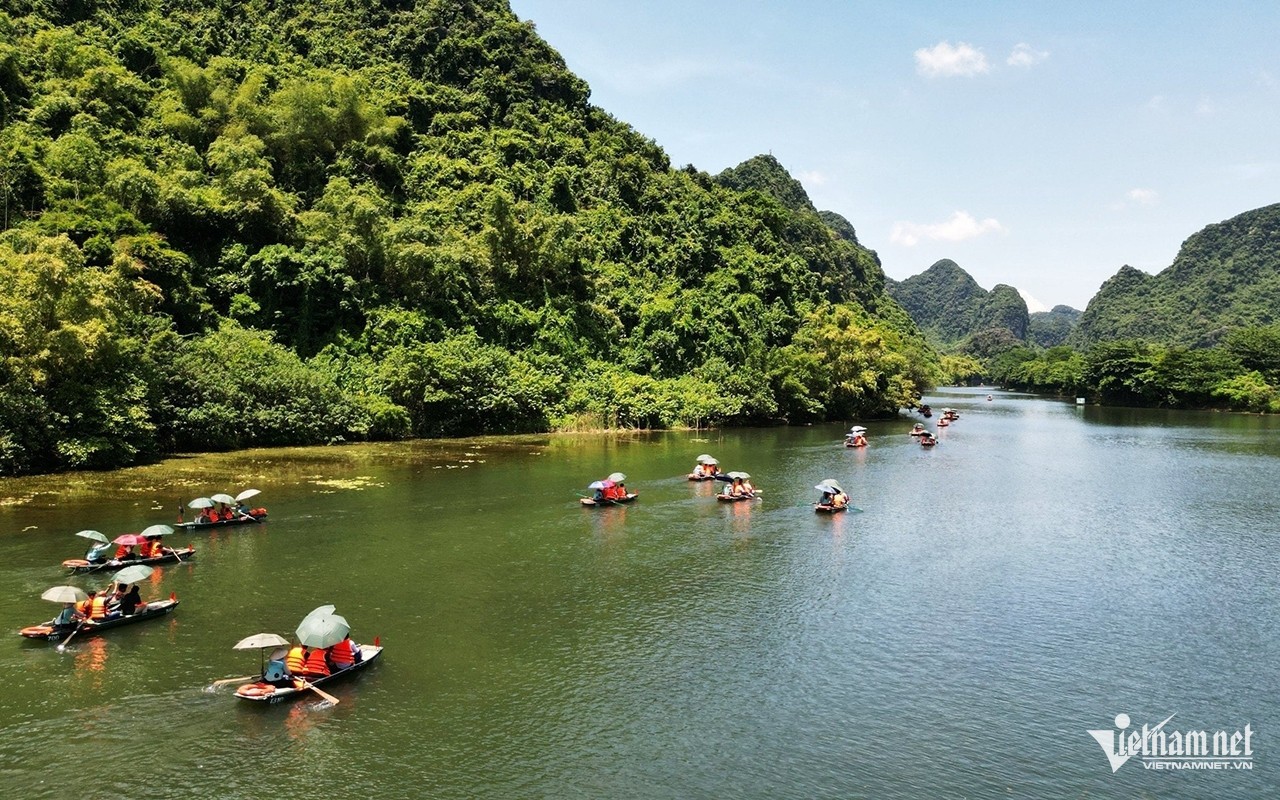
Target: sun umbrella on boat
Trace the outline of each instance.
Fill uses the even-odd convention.
[[[624,473],[619,472],[615,472],[610,474],[607,478],[607,480],[612,481],[616,483],[624,482],[627,477]]]
[[[261,494],[260,490],[252,488],[243,491],[234,498],[237,501],[242,501]]]
[[[210,495],[210,499],[217,503],[220,503],[229,505],[235,503],[236,499],[225,493]]]
[[[711,457],[707,457],[704,459],[699,458],[699,463],[706,465],[719,465],[719,461],[716,459]]]
[[[747,480],[751,477],[749,473],[741,471],[732,471],[727,474],[730,479],[740,479]]]
[[[283,637],[273,633],[259,633],[245,638],[236,643],[232,648],[237,650],[260,649],[260,671],[265,671],[265,651],[268,647],[289,646],[289,641]]]
[[[314,609],[305,616],[300,624],[305,624],[311,619],[334,614],[336,606],[331,604],[327,604]]]
[[[139,582],[147,578],[154,572],[153,568],[147,565],[132,565],[119,570],[116,574],[112,576],[111,580],[118,584],[130,584]]]
[[[107,545],[109,542],[108,538],[103,534],[97,531],[91,530],[81,530],[74,535]]]
[[[696,457],[696,461],[700,463],[706,463],[713,460],[712,456],[708,454],[702,454]]]
[[[598,481],[594,481],[588,485],[587,489],[597,490],[606,488],[606,483],[603,481],[596,480]]]
[[[862,426],[853,426],[849,432],[855,434],[860,433],[865,433],[867,430],[867,428]]]
[[[131,546],[140,545],[146,541],[146,537],[139,534],[125,534],[115,538],[111,543],[119,545]]]
[[[141,531],[138,535],[145,538],[149,538],[166,536],[174,533],[174,529],[170,526],[162,524],[156,524],[148,527]]]
[[[42,593],[41,598],[48,601],[59,603],[71,603],[86,600],[87,596],[86,592],[76,586],[63,585],[49,588]]]
[[[199,509],[212,508],[216,503],[211,498],[201,497],[193,500],[188,503],[188,507],[194,509]]]
[[[825,479],[818,484],[814,488],[824,492],[843,492],[843,489],[837,481],[833,479]]]
[[[295,631],[300,643],[306,646],[316,648],[327,648],[341,641],[349,634],[350,626],[342,616],[330,613],[316,616],[308,615]]]

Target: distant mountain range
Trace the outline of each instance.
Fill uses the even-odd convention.
[[[1048,312],[1029,313],[1016,289],[999,283],[988,293],[951,259],[940,260],[924,272],[900,282],[887,279],[886,292],[903,306],[937,348],[982,356],[1014,344],[1029,344],[1047,348],[1067,343],[1081,350],[1102,342],[1130,339],[1195,347],[1213,346],[1234,328],[1280,323],[1280,203],[1250,211],[1209,226],[1187,239],[1171,266],[1154,276],[1126,265],[1102,285],[1084,312],[1060,304]]]

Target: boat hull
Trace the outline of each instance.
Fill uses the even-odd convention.
[[[605,507],[613,505],[624,504],[632,502],[638,497],[638,493],[632,493],[623,498],[616,498],[598,502],[592,498],[581,498],[580,502],[583,506],[594,507]]]
[[[236,691],[237,698],[245,701],[269,704],[296,698],[301,695],[314,694],[308,688],[299,688],[290,684],[284,686],[260,681],[239,686]],[[342,680],[360,672],[379,659],[384,648],[379,645],[360,645],[362,660],[353,666],[324,677],[309,681],[313,686],[322,686],[334,681]]]
[[[189,522],[177,523],[173,527],[177,529],[193,531],[260,523],[268,516],[265,512],[259,515],[252,515],[230,520],[222,520],[215,522]]]
[[[69,559],[62,562],[62,566],[69,569],[73,573],[86,573],[98,571],[104,569],[116,569],[136,565],[157,565],[167,563],[184,562],[196,556],[192,545],[184,550],[180,550],[175,553],[170,553],[160,557],[140,559],[129,559],[121,560],[115,559],[99,562],[92,562],[82,559]]]
[[[837,506],[822,504],[815,504],[814,508],[816,513],[820,513],[833,514],[847,511],[849,506]]]
[[[55,626],[50,623],[24,628],[18,633],[25,638],[52,641],[63,641],[76,629],[78,636],[100,635],[116,628],[161,617],[173,611],[180,602],[176,599],[167,599],[146,604],[145,609],[138,611],[133,615],[110,618],[95,622],[82,622],[72,626]]]

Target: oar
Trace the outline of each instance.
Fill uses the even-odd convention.
[[[211,686],[215,687],[218,686],[250,680],[254,679],[256,676],[245,676],[234,678],[222,679],[212,682]]]
[[[319,695],[324,699],[334,705],[339,704],[339,700],[334,696],[325,692],[313,684],[309,682],[304,678],[299,677],[298,680],[302,683],[304,687],[313,691]]]
[[[65,650],[66,646],[77,633],[81,631],[81,626],[77,625],[75,628],[56,648],[57,652],[62,652]]]

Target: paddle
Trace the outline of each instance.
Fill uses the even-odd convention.
[[[307,681],[303,678],[299,677],[297,679],[304,687],[313,691],[332,704],[337,705],[340,701],[334,696],[325,692],[313,684]]]
[[[57,652],[62,652],[65,650],[66,646],[77,633],[81,631],[81,626],[77,625],[75,628],[56,648]]]
[[[245,676],[234,678],[222,679],[212,682],[211,686],[215,687],[218,686],[250,680],[252,680],[257,676]]]

